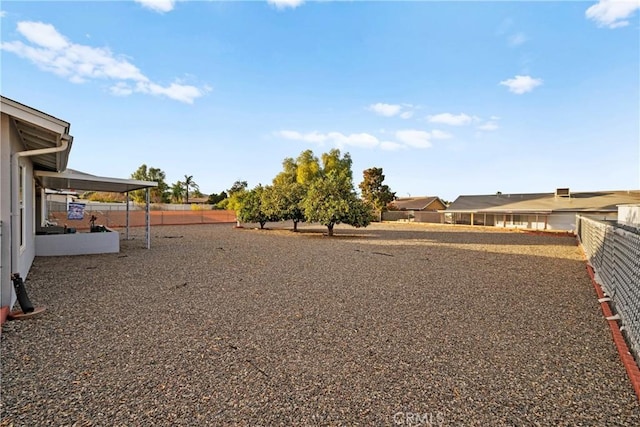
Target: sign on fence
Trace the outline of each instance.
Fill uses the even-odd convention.
[[[84,214],[85,204],[81,203],[74,202],[70,202],[68,206],[67,219],[70,220],[80,220],[84,219]]]

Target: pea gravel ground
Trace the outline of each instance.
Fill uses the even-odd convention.
[[[640,426],[640,407],[617,354],[574,239],[477,228],[386,224],[375,224],[365,229],[336,228],[337,238],[322,237],[320,227],[303,227],[303,231],[236,229],[226,224],[153,228],[152,250],[143,249],[140,238],[122,243],[121,254],[36,259],[26,284],[32,301],[49,309],[39,318],[5,323],[2,332],[2,426],[179,426],[215,425],[294,426],[333,425],[355,426],[432,425],[461,426]]]

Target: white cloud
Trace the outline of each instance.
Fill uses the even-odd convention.
[[[2,18],[6,16],[6,11],[4,11],[0,10],[0,18]]]
[[[497,123],[493,121],[489,121],[479,126],[478,127],[477,129],[481,131],[494,131],[498,129],[499,127]]]
[[[278,135],[286,139],[314,143],[322,145],[328,138],[327,135],[321,134],[317,132],[312,132],[305,134],[295,131],[288,130],[284,130],[276,133]]]
[[[330,132],[326,134],[317,132],[301,133],[297,131],[289,130],[283,130],[275,133],[276,135],[289,140],[311,143],[322,145],[326,142],[330,143],[340,148],[351,146],[365,148],[373,148],[379,145],[380,141],[373,135],[366,133],[359,133],[346,135],[340,132]]]
[[[392,117],[397,116],[403,119],[408,119],[414,116],[414,112],[415,106],[411,104],[398,104],[376,103],[368,106],[367,109],[381,116],[388,117]]]
[[[408,147],[404,145],[396,142],[390,141],[384,141],[380,142],[380,147],[382,150],[389,151],[395,151],[406,148]]]
[[[123,57],[114,55],[109,49],[77,44],[70,41],[56,30],[54,26],[40,22],[31,22],[26,21],[18,23],[17,30],[30,44],[26,44],[21,41],[0,42],[0,49],[13,53],[29,60],[42,69],[65,78],[74,83],[83,83],[89,80],[101,79],[116,81],[109,90],[113,95],[124,96],[129,95],[135,92],[163,96],[189,104],[209,91],[208,87],[201,88],[176,81],[167,86],[162,86],[150,80],[140,69]]]
[[[333,145],[339,148],[354,147],[369,149],[379,149],[387,151],[394,151],[402,149],[415,148],[424,149],[432,146],[431,139],[447,139],[452,137],[449,133],[437,130],[430,132],[412,129],[398,130],[394,134],[396,141],[388,140],[381,141],[378,137],[368,133],[360,133],[346,134],[339,132],[320,133],[315,131],[307,133],[303,133],[293,130],[284,130],[273,133],[276,136],[289,140],[322,145],[326,143]]]
[[[44,48],[55,50],[63,49],[69,47],[70,43],[50,24],[46,24],[41,22],[32,22],[25,21],[17,23],[17,29],[27,40]]]
[[[124,82],[119,82],[117,83],[108,89],[113,95],[118,96],[128,96],[132,94],[133,90],[130,85]]]
[[[432,138],[435,139],[449,139],[453,137],[450,133],[439,130],[434,130],[430,132]]]
[[[276,8],[281,10],[287,8],[291,8],[293,9],[299,6],[304,3],[304,0],[267,0],[268,3],[276,7]]]
[[[166,87],[150,82],[138,82],[136,85],[136,91],[138,92],[161,96],[165,96],[172,99],[186,103],[192,104],[194,100],[203,95],[203,90],[194,86],[176,83],[172,83]]]
[[[336,146],[340,148],[350,146],[365,148],[373,148],[379,145],[379,140],[375,136],[365,133],[345,135],[339,132],[330,132],[328,135],[330,141],[332,141]]]
[[[402,105],[393,104],[379,103],[369,105],[368,109],[374,112],[379,115],[387,117],[391,117],[399,114],[402,109]]]
[[[458,126],[467,125],[475,121],[480,120],[475,116],[470,116],[463,113],[456,115],[449,113],[439,113],[441,114],[431,115],[427,117],[427,120],[432,123],[438,123],[445,124],[453,126]]]
[[[542,79],[534,78],[527,76],[516,75],[514,78],[505,80],[498,84],[503,85],[508,87],[510,92],[517,94],[523,94],[532,91],[536,87],[542,85],[543,81]]]
[[[524,33],[520,32],[521,33],[514,34],[508,37],[508,42],[509,46],[515,47],[521,45],[527,41],[528,41],[528,39]]]
[[[585,13],[586,17],[596,22],[599,27],[617,28],[627,26],[630,22],[625,18],[629,18],[635,11],[640,9],[640,3],[636,0],[600,0],[598,3],[588,8]]]
[[[143,7],[162,13],[168,12],[174,9],[176,0],[133,0],[143,6]]]
[[[424,131],[416,130],[401,130],[396,132],[396,138],[401,142],[408,146],[416,148],[427,148],[432,146],[430,140],[431,136],[428,132]]]

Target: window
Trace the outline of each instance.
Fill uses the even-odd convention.
[[[20,237],[19,235],[20,248],[24,248],[25,242],[26,227],[25,220],[25,170],[24,166],[20,165],[19,168],[19,175],[18,180],[19,189],[18,196],[19,218],[19,229]]]

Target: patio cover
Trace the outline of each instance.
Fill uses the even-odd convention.
[[[39,179],[44,188],[63,190],[81,190],[110,192],[125,193],[131,191],[148,188],[157,187],[157,182],[96,176],[71,169],[67,169],[62,172],[41,171],[41,170],[34,171],[35,176]]]
[[[157,186],[158,182],[95,176],[82,172],[70,169],[61,172],[57,172],[38,170],[34,171],[34,175],[40,182],[43,188],[62,190],[79,190],[127,193],[126,237],[128,239],[129,235],[129,200],[128,193],[135,190],[146,189],[146,244],[148,249],[150,246],[150,228],[149,205],[149,189]]]

